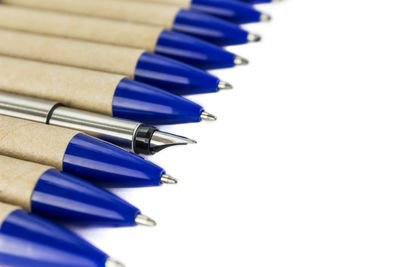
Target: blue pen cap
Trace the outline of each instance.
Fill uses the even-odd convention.
[[[186,95],[184,94],[196,94],[217,92],[220,80],[216,77],[202,70],[172,59],[151,53],[145,52],[140,57],[137,63],[135,73],[135,80],[155,86],[176,94]]]
[[[31,213],[21,210],[14,210],[4,221],[0,229],[0,264],[4,266],[27,267],[96,267],[105,266],[108,256],[103,252],[93,246],[72,232],[64,228]]]
[[[126,119],[131,119],[145,123],[158,125],[163,124],[172,124],[194,122],[199,122],[201,114],[204,110],[202,107],[182,97],[158,88],[125,78],[118,84],[113,101],[113,116]]]
[[[206,13],[218,17],[227,21],[232,22],[238,24],[255,22],[259,22],[261,19],[262,13],[251,6],[237,1],[229,0],[217,0],[219,1],[211,0],[192,0],[191,9],[196,11]]]
[[[112,144],[84,134],[77,134],[70,142],[65,152],[63,163],[63,170],[72,174],[99,185],[103,185],[109,187],[136,187],[157,186],[161,185],[161,176],[166,172],[161,168],[137,155]]]
[[[49,219],[76,224],[104,225],[121,226],[131,226],[136,225],[135,220],[136,216],[140,214],[140,210],[113,194],[103,189],[88,182],[66,173],[55,169],[50,169],[42,174],[37,183],[33,192],[31,200],[31,211],[34,213]]]
[[[164,30],[160,35],[155,48],[155,53],[172,58],[203,69],[213,69],[233,67],[235,58],[236,56],[232,53],[222,48],[212,44],[190,36],[172,31]]]
[[[244,2],[250,4],[258,4],[267,3],[271,3],[274,1],[272,0],[241,0],[239,1]]]
[[[244,44],[248,42],[248,32],[237,25],[209,15],[194,11],[181,9],[176,16],[173,26],[173,30],[183,33],[188,34],[211,43],[222,46]]]

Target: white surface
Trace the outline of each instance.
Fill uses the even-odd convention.
[[[156,267],[163,266],[186,267],[225,266],[286,267],[311,266],[400,266],[400,230],[400,75],[400,2],[395,0],[374,1],[370,0],[287,0],[279,4],[258,7],[270,12],[274,17],[273,23],[245,26],[250,30],[261,33],[265,40],[261,43],[229,48],[252,61],[250,66],[214,72],[235,85],[235,90],[217,94],[190,97],[220,117],[218,122],[176,126],[165,128],[199,140],[199,145],[166,150],[151,159],[165,167],[169,173],[180,178],[180,185],[157,188],[115,190],[121,195],[157,221],[159,225],[155,228],[81,229],[80,233],[129,267]]]

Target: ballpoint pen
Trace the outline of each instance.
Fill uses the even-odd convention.
[[[171,146],[191,144],[197,143],[195,141],[184,137],[161,131],[154,127],[137,122],[115,118],[95,113],[65,107],[61,103],[47,100],[0,92],[0,114],[13,117],[72,129],[84,132],[140,154],[151,155]]]
[[[215,45],[184,34],[166,30],[161,27],[95,18],[62,14],[30,9],[20,8],[3,5],[0,5],[0,28],[55,36],[108,44],[143,49],[147,51],[170,57],[195,66],[205,69],[231,67],[237,65],[244,65],[249,62],[245,59]]]
[[[198,122],[202,120],[215,120],[215,116],[208,113],[200,106],[184,98],[161,89],[128,79],[121,75],[107,73],[25,60],[0,56],[0,91],[36,97],[60,102],[68,106],[119,118],[129,119],[151,124],[168,124],[194,122]]]
[[[51,167],[0,155],[0,184],[1,188],[0,195],[0,201],[6,203],[18,206],[28,211],[52,220],[68,223],[83,225],[110,226],[134,226],[138,225],[155,226],[156,223],[150,218],[142,214],[140,210],[113,194],[101,188],[79,178],[62,171],[57,170]]]
[[[176,93],[207,93],[216,92],[222,89],[233,88],[230,84],[204,71],[175,60],[138,49],[101,44],[62,38],[5,30],[0,29],[0,55],[22,58],[50,63],[83,68],[124,75],[128,78],[164,89]]]
[[[219,45],[228,45],[243,44],[252,41],[257,41],[260,37],[254,38],[255,34],[250,33],[237,25],[206,14],[169,5],[158,4],[143,2],[114,1],[106,0],[81,0],[77,1],[65,0],[43,0],[39,1],[35,0],[2,0],[1,3],[7,5],[21,6],[27,8],[32,8],[50,11],[97,17],[108,19],[125,21],[159,26],[169,30],[173,30],[194,36]]]
[[[148,161],[137,155],[112,144],[88,135],[82,133],[78,131],[39,123],[31,121],[0,115],[0,154],[6,156],[50,166],[54,167],[99,185],[110,187],[135,187],[158,186],[162,184],[174,184],[178,181],[172,177],[166,174],[162,168]]]
[[[77,235],[70,231],[38,216],[23,210],[18,207],[0,202],[0,264],[5,266],[22,267],[123,267],[124,265],[113,259],[103,252]]]

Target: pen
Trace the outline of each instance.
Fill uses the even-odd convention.
[[[111,258],[103,252],[77,235],[66,229],[31,213],[23,210],[16,206],[0,203],[0,264],[5,266],[22,267],[116,267],[122,267],[126,266]]]
[[[250,33],[234,24],[206,14],[180,8],[176,6],[142,2],[117,1],[103,0],[81,0],[77,1],[69,0],[2,0],[1,3],[7,5],[13,5],[50,11],[60,12],[116,20],[153,25],[180,32],[194,36],[219,45],[228,45],[243,44],[252,41],[258,41],[260,37],[254,38],[255,34]]]
[[[101,188],[67,173],[48,166],[3,156],[0,156],[0,184],[1,188],[0,195],[0,201],[8,204],[15,205],[35,214],[42,216],[48,219],[76,224],[104,225],[119,226],[135,226],[139,224],[147,226],[155,226],[156,223],[148,217],[142,214],[140,210],[113,194]]]
[[[171,146],[178,145],[195,144],[195,141],[187,138],[160,131],[155,127],[132,121],[119,119],[95,113],[65,107],[61,103],[47,100],[0,92],[0,114],[13,117],[72,129],[81,131],[112,143],[136,153],[151,155],[164,149]]]
[[[130,119],[151,124],[168,124],[194,122],[198,122],[202,120],[216,120],[215,116],[208,113],[200,106],[180,96],[171,93],[124,77],[120,75],[63,66],[0,56],[0,91],[36,97],[60,102],[68,106],[119,118]]]
[[[13,31],[3,30],[0,29],[0,55],[22,58],[50,63],[83,68],[124,75],[128,78],[164,89],[176,93],[207,93],[216,92],[222,89],[233,88],[230,84],[204,71],[183,63],[158,55],[146,52],[143,50],[81,41],[47,36]]]
[[[61,14],[30,9],[18,8],[4,5],[0,5],[0,28],[55,36],[128,47],[142,49],[162,55],[167,56],[192,65],[205,69],[232,67],[236,65],[243,65],[249,62],[245,59],[217,46],[193,37],[164,29],[160,27],[94,18]]]
[[[0,116],[0,154],[6,156],[50,166],[54,167],[94,183],[110,187],[134,187],[157,186],[164,184],[174,184],[178,181],[165,173],[163,169],[137,155],[112,144],[74,130],[48,125],[1,115]]]

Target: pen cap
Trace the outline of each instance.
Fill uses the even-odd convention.
[[[0,264],[7,266],[26,267],[24,266],[37,267],[95,267],[104,266],[109,256],[75,234],[64,228],[35,215],[11,205],[0,203]]]

